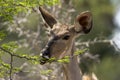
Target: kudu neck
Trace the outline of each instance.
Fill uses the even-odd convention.
[[[74,55],[75,48],[74,43],[73,43],[71,51],[70,60],[70,62],[68,63],[63,64],[63,68],[65,76],[65,80],[82,80],[82,76],[81,73],[77,59],[77,56]]]

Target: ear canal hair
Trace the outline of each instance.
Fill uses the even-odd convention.
[[[82,32],[87,33],[85,34],[89,33],[92,27],[92,15],[89,11],[85,11],[87,12],[84,12],[77,16],[75,22],[75,30],[78,32],[76,33]]]
[[[57,22],[53,16],[51,14],[41,7],[39,7],[39,9],[43,18],[48,25],[52,28],[54,24],[58,23]]]

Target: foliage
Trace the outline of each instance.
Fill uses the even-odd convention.
[[[6,36],[5,31],[1,30],[3,31],[0,31],[0,41],[2,41]]]
[[[47,75],[53,71],[49,69],[50,70],[44,70],[40,71],[41,74],[46,75]]]
[[[24,12],[26,13],[29,9],[30,10],[32,11],[32,8],[37,7],[41,5],[54,5],[60,1],[58,0],[0,0],[0,9],[1,13],[0,11],[0,17],[2,17],[4,21],[8,20],[12,20],[13,16],[14,16],[19,13]]]
[[[34,64],[38,64],[39,62],[39,56],[31,56],[27,54],[21,54],[23,53],[20,54],[16,53],[16,49],[18,48],[16,42],[11,42],[3,44],[0,48],[0,66],[1,64],[0,70],[2,70],[2,72],[0,72],[0,77],[9,76],[10,76],[14,73],[18,72],[20,69],[19,67],[14,67],[13,64],[14,60],[13,62],[13,57],[23,58],[29,61]],[[3,55],[6,53],[10,55],[10,63],[5,63],[2,58],[2,54]]]
[[[38,55],[37,56],[28,54],[27,53],[25,54],[17,52],[17,51],[19,48],[18,43],[15,41],[9,41],[5,43],[2,43],[0,46],[0,77],[7,77],[7,75],[10,79],[11,80],[12,80],[12,75],[20,70],[20,67],[16,67],[13,65],[14,61],[14,57],[25,59],[32,63],[33,64],[39,64],[39,59],[40,59]],[[0,0],[0,20],[6,22],[4,21],[9,21],[13,20],[13,17],[16,16],[18,15],[16,14],[25,13],[25,14],[29,11],[27,10],[32,11],[33,11],[33,8],[38,7],[42,5],[49,5],[51,6],[56,4],[59,3],[59,0],[31,0],[33,1],[29,0]],[[5,39],[7,35],[6,32],[7,31],[2,30],[0,32],[0,42],[4,41],[4,37]],[[5,62],[3,58],[2,57],[6,54],[10,56],[9,62]]]
[[[61,59],[51,58],[47,61],[50,62],[56,61],[60,63],[69,63],[70,62],[70,58],[76,56],[78,56],[86,52],[87,51],[89,50],[86,48],[85,49],[79,50],[78,50],[71,56],[65,56]]]

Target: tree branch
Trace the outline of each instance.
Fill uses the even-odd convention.
[[[82,45],[89,46],[90,44],[103,43],[108,43],[112,45],[115,43],[111,40],[106,40],[108,39],[102,40],[97,40],[95,39],[92,41],[80,42],[81,43],[77,42],[76,41],[76,46],[81,46]]]
[[[38,60],[30,57],[25,56],[15,55],[15,53],[13,53],[1,47],[0,48],[1,50],[5,52],[14,57],[14,56],[19,58],[23,58],[27,60],[33,60],[37,61]]]
[[[10,66],[10,80],[12,80],[12,76],[13,64],[13,55],[11,55]]]

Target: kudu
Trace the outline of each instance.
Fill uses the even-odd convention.
[[[91,12],[87,11],[81,13],[75,18],[74,25],[60,24],[62,23],[57,22],[55,18],[48,12],[41,7],[39,7],[39,9],[43,18],[47,24],[47,27],[48,25],[50,29],[49,31],[50,35],[49,40],[47,44],[43,50],[42,53],[41,57],[42,55],[43,60],[40,60],[41,64],[42,64],[46,63],[49,58],[55,57],[56,59],[60,59],[66,56],[70,56],[70,62],[68,63],[63,63],[64,70],[65,80],[82,80],[82,75],[81,75],[79,66],[77,60],[77,56],[73,56],[74,54],[75,49],[74,44],[75,46],[75,41],[76,37],[79,37],[77,36],[84,33],[85,34],[89,33],[92,27],[92,16]]]

